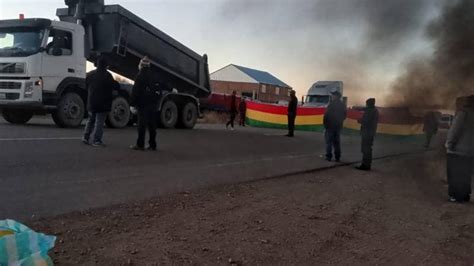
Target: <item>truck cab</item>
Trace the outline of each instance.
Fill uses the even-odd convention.
[[[81,80],[84,80],[86,72],[86,60],[84,56],[84,30],[82,26],[76,24],[45,19],[20,19],[16,20],[0,20],[0,108],[5,119],[12,123],[25,123],[32,117],[35,112],[56,108],[58,99],[57,94],[61,87],[66,88],[71,82],[81,87]],[[84,116],[83,106],[76,106],[72,101],[67,107],[70,116],[75,117]]]
[[[339,91],[343,95],[343,81],[318,81],[312,85],[308,91],[307,95],[304,97],[303,106],[314,107],[326,107],[329,105],[331,98],[331,92]]]
[[[200,113],[199,99],[208,97],[211,93],[207,55],[200,55],[126,9],[119,5],[105,5],[103,0],[65,0],[66,7],[57,9],[56,14],[60,21],[54,21],[46,19],[32,19],[0,20],[0,107],[3,117],[10,123],[20,124],[28,122],[35,112],[51,113],[54,121],[59,127],[79,127],[86,114],[87,92],[85,81],[87,61],[94,63],[100,57],[106,58],[109,64],[109,70],[132,81],[137,76],[139,60],[145,56],[150,59],[152,72],[156,80],[156,86],[171,93],[160,93],[160,101],[155,109],[159,114],[158,124],[166,128],[193,128]],[[129,108],[130,92],[128,87],[121,86],[115,93],[111,109],[106,121],[109,126],[116,128],[125,127],[130,121],[130,112]]]

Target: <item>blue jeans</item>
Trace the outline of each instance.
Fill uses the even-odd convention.
[[[106,112],[101,113],[89,112],[89,118],[86,124],[86,125],[84,133],[84,139],[88,141],[92,132],[94,132],[94,136],[93,143],[100,143],[102,142],[103,130],[104,124],[108,113]]]
[[[341,129],[339,128],[335,128],[337,129],[326,129],[325,132],[326,152],[326,159],[332,159],[333,153],[333,147],[334,149],[334,153],[336,161],[337,160],[339,160],[341,156],[341,152],[340,137]]]

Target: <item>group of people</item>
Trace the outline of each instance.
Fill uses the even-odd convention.
[[[465,202],[470,200],[471,190],[471,180],[474,166],[474,95],[466,97],[460,97],[456,103],[456,114],[449,130],[446,143],[447,155],[447,171],[450,202]],[[149,59],[145,57],[140,62],[138,67],[139,71],[134,84],[131,96],[131,112],[137,115],[138,121],[138,137],[136,143],[129,147],[134,150],[156,150],[157,107],[159,100],[161,88],[158,88],[151,72]],[[86,80],[88,91],[88,102],[87,106],[89,119],[86,124],[82,141],[93,146],[105,146],[102,140],[104,123],[111,108],[114,92],[119,85],[107,70],[107,61],[100,57],[97,61],[97,69],[88,73]],[[325,130],[326,154],[326,160],[339,162],[341,158],[341,146],[340,137],[347,114],[347,109],[342,100],[342,95],[337,91],[333,91],[331,97],[331,101],[325,112],[323,122]],[[368,171],[372,168],[372,149],[377,130],[379,116],[374,97],[366,100],[366,106],[362,118],[358,121],[361,125],[361,151],[363,155],[362,162],[356,169]],[[240,125],[245,127],[246,105],[245,99],[242,98],[238,108],[236,94],[234,90],[231,97],[230,119],[226,126],[234,129],[234,121],[238,112],[240,113]],[[293,137],[294,133],[298,102],[295,91],[291,91],[288,107],[288,137]],[[429,147],[433,136],[438,130],[438,120],[435,113],[430,112],[424,118],[424,130],[427,136],[425,147]],[[149,133],[149,145],[145,148],[145,136],[147,129]],[[92,143],[90,138],[93,133]]]
[[[229,110],[230,116],[229,120],[226,124],[226,128],[229,129],[234,130],[234,124],[237,113],[239,113],[239,126],[245,127],[246,121],[246,112],[247,108],[245,98],[241,96],[241,100],[238,106],[238,111],[237,108],[237,92],[234,90],[232,93],[230,100],[230,106]]]
[[[158,112],[157,107],[159,100],[159,91],[150,69],[150,60],[145,56],[140,62],[138,68],[139,69],[132,91],[130,105],[130,111],[137,116],[137,123],[138,137],[136,143],[129,147],[134,150],[142,150],[156,151],[157,147],[156,139],[157,119]],[[108,114],[111,110],[113,95],[119,85],[107,70],[108,65],[106,59],[101,57],[97,60],[96,69],[88,73],[86,79],[86,85],[88,89],[88,103],[87,107],[88,113],[88,120],[86,124],[82,141],[84,144],[96,146],[96,147],[105,146],[102,140],[104,123]],[[145,137],[147,129],[149,133],[149,145],[145,148]],[[90,138],[93,132],[93,139]]]
[[[338,90],[331,93],[331,101],[327,107],[323,118],[323,122],[325,133],[326,152],[325,157],[328,162],[334,160],[339,163],[341,159],[341,134],[344,122],[347,116],[347,106],[343,103],[341,94]],[[367,171],[371,170],[372,162],[372,149],[377,129],[379,117],[378,111],[375,106],[375,98],[371,98],[366,101],[366,106],[362,118],[358,121],[361,125],[361,151],[363,156],[361,165],[357,166],[356,169]],[[288,108],[288,128],[289,132],[286,136],[293,137],[294,135],[295,120],[297,112],[297,105],[298,101],[293,90],[291,93],[291,99]]]
[[[448,194],[451,202],[469,202],[472,191],[472,177],[474,170],[474,95],[471,96],[458,98],[456,104],[456,113],[452,124],[448,132],[446,143],[447,159]],[[332,97],[331,102],[327,108],[325,113],[323,122],[325,130],[326,150],[326,160],[331,161],[333,157],[333,150],[335,160],[339,163],[341,156],[340,135],[347,112],[346,106],[341,100],[341,94],[337,91],[332,93]],[[362,118],[358,121],[361,125],[361,149],[363,156],[361,165],[355,167],[360,170],[371,170],[372,158],[372,149],[377,130],[379,115],[374,98],[371,98],[366,101],[366,106]],[[439,126],[439,118],[435,112],[428,112],[424,118],[424,130],[426,137],[425,147],[429,149],[433,136],[437,133]],[[288,107],[288,128],[292,135],[294,127],[295,107]]]
[[[344,122],[347,116],[347,107],[342,101],[342,94],[338,91],[334,91],[332,94],[330,103],[326,109],[323,120],[323,124],[325,129],[326,155],[326,160],[331,161],[333,158],[333,150],[335,162],[340,162],[341,156],[341,146],[340,137]],[[375,106],[376,101],[373,97],[366,101],[366,106],[362,118],[357,121],[361,124],[361,141],[362,163],[355,169],[366,171],[370,171],[372,166],[372,151],[378,125],[379,115],[377,108]]]
[[[347,110],[346,106],[342,101],[342,94],[338,91],[331,92],[331,100],[325,112],[323,122],[325,130],[326,154],[326,160],[340,162],[341,156],[341,148],[340,137],[347,114]],[[375,106],[375,98],[367,99],[365,111],[363,117],[358,121],[361,125],[361,150],[363,155],[363,159],[361,165],[357,166],[356,169],[368,171],[371,170],[372,162],[372,149],[377,129],[379,113]],[[287,111],[288,123],[288,132],[285,136],[294,138],[295,122],[297,116],[298,100],[295,91],[291,90]],[[230,119],[226,125],[227,129],[230,126],[233,130],[233,125],[237,112],[236,95],[236,91],[233,91],[230,103]],[[240,124],[245,126],[245,101],[243,98],[239,107],[240,115]]]

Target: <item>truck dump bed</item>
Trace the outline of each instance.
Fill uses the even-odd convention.
[[[94,62],[100,53],[107,57],[112,71],[133,80],[138,72],[137,66],[141,58],[146,55],[150,58],[153,70],[160,81],[170,87],[176,88],[181,92],[191,94],[199,98],[206,97],[210,94],[209,72],[206,54],[201,56],[145,21],[119,5],[106,5],[97,4],[84,7],[82,21],[86,31],[86,39],[89,45],[87,53],[88,60]],[[57,16],[63,21],[76,23],[76,7],[57,9]]]

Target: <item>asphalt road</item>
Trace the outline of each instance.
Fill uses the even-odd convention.
[[[106,129],[104,137],[107,147],[99,148],[83,145],[80,141],[82,129],[57,129],[48,118],[34,118],[27,126],[11,125],[0,119],[0,219],[8,218],[21,220],[34,217],[44,217],[73,211],[142,199],[167,194],[223,184],[242,182],[287,174],[294,172],[333,166],[334,163],[324,161],[321,156],[324,152],[323,134],[311,132],[297,132],[295,139],[283,137],[286,131],[252,128],[238,128],[234,131],[226,131],[223,125],[199,125],[193,130],[158,130],[158,152],[142,152],[129,150],[129,145],[134,143],[136,135],[134,128],[116,130]],[[388,139],[380,138],[376,140],[375,157],[414,151],[421,151],[420,144],[412,140]],[[346,135],[343,139],[343,162],[354,162],[360,159],[359,137]]]

